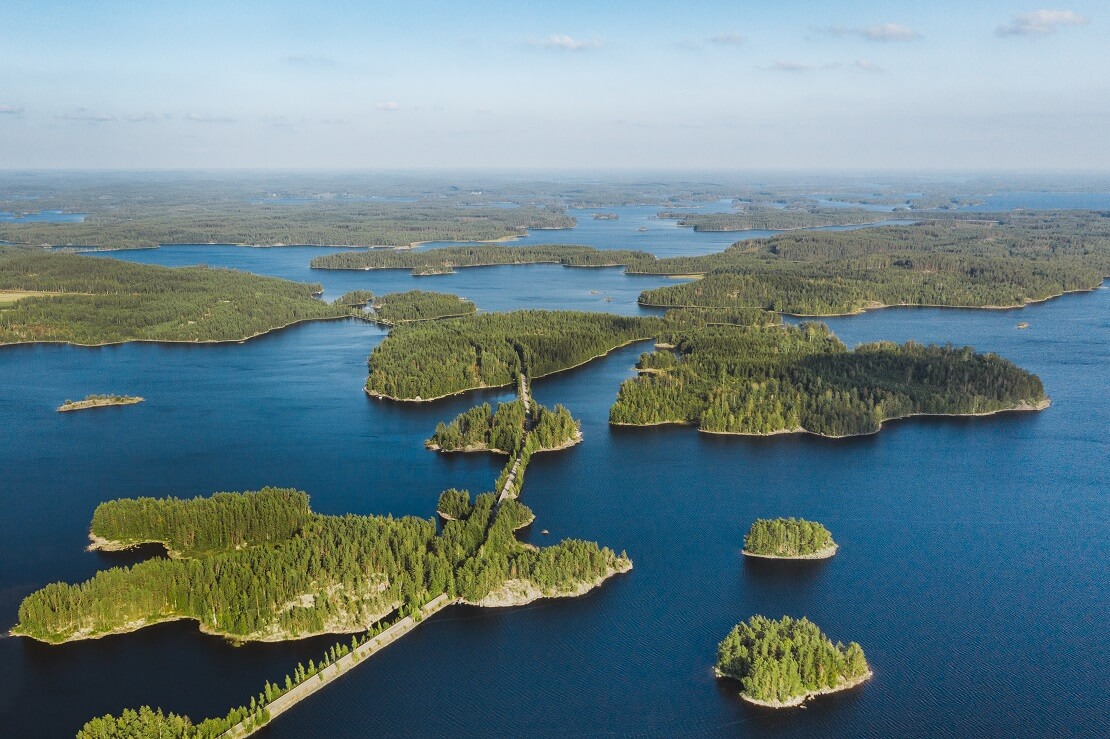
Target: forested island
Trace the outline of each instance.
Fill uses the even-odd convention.
[[[353,290],[345,293],[333,302],[333,304],[350,308],[362,308],[372,303],[374,299],[374,295],[372,291],[368,290]]]
[[[402,293],[391,293],[377,298],[373,304],[375,317],[378,322],[390,326],[398,324],[472,315],[477,309],[474,303],[457,295],[416,290]]]
[[[823,559],[831,557],[836,553],[838,547],[828,529],[820,523],[794,518],[778,518],[774,519],[756,519],[745,538],[743,552],[745,556],[776,559]]]
[[[0,223],[0,241],[23,244],[121,249],[157,247],[162,244],[223,244],[256,245],[406,246],[429,241],[487,241],[524,236],[529,228],[548,229],[573,228],[576,222],[563,208],[524,206],[512,209],[463,207],[457,204],[425,201],[409,202],[376,202],[323,199],[302,203],[211,201],[200,204],[175,202],[157,203],[136,199],[111,209],[97,210],[78,223]]]
[[[144,401],[144,398],[136,396],[127,396],[111,394],[91,394],[82,400],[77,401],[67,400],[57,408],[57,412],[68,412],[101,407],[137,404]]]
[[[170,268],[73,255],[13,250],[0,253],[0,288],[51,292],[50,296],[25,298],[0,311],[0,344],[39,342],[63,342],[86,345],[97,345],[130,341],[214,342],[239,341],[301,321],[332,319],[351,315],[351,308],[324,303],[315,297],[321,287],[237,271],[199,267]]]
[[[313,258],[314,269],[410,269],[415,274],[448,273],[459,267],[546,263],[575,267],[624,266],[628,273],[703,277],[695,281],[643,291],[641,304],[664,307],[756,308],[796,315],[836,315],[889,306],[924,306],[990,308],[1018,307],[1073,291],[1095,289],[1110,272],[1110,220],[1093,211],[992,214],[933,214],[929,220],[912,225],[878,227],[848,231],[791,232],[768,238],[741,241],[718,253],[693,257],[659,258],[641,251],[596,249],[578,245],[512,246],[490,245],[449,247],[411,252],[349,252]]]
[[[779,622],[757,614],[746,623],[738,624],[718,646],[717,676],[739,681],[742,688],[740,695],[744,700],[764,707],[779,708],[798,706],[811,697],[852,688],[870,678],[872,673],[860,646],[854,642],[847,645],[835,644],[814,624],[805,618],[797,619],[785,616]]]
[[[998,220],[971,222],[954,216],[909,226],[888,226],[840,232],[796,232],[765,239],[741,241],[722,252],[699,257],[683,257],[637,262],[629,271],[658,274],[703,275],[701,280],[644,291],[639,302],[652,306],[755,307],[797,315],[833,315],[897,305],[993,308],[1018,307],[1073,291],[1095,289],[1110,272],[1110,221],[1093,212],[992,215]]]
[[[413,251],[353,251],[315,257],[310,262],[312,269],[360,270],[407,269],[418,275],[449,274],[457,268],[550,263],[571,267],[602,267],[625,266],[654,261],[655,257],[642,251],[626,250],[600,250],[590,246],[567,244],[520,246],[493,244],[480,244],[443,247]]]
[[[623,383],[609,415],[612,425],[690,424],[705,432],[757,435],[803,432],[832,437],[875,433],[885,420],[916,415],[981,415],[1011,410],[1041,410],[1049,404],[1040,379],[994,354],[976,354],[972,349],[883,342],[862,345],[851,351],[823,324],[805,323],[798,326],[754,327],[681,327],[659,335],[667,347],[641,355],[637,366],[642,374]]]
[[[480,314],[463,318],[397,326],[370,354],[366,392],[372,396],[401,400],[428,400],[479,388],[509,385],[523,372],[533,378],[574,367],[631,342],[649,338],[661,328],[663,320],[571,311],[526,310],[507,313]]]
[[[334,516],[312,513],[306,493],[289,489],[266,488],[255,493],[229,493],[190,500],[140,498],[103,502],[94,513],[90,535],[96,548],[119,549],[152,542],[165,545],[170,557],[104,570],[82,584],[53,583],[27,596],[19,607],[19,621],[11,633],[51,643],[101,637],[178,619],[196,619],[202,631],[238,641],[278,641],[326,633],[361,632],[392,614],[410,615],[441,594],[481,605],[507,605],[540,597],[579,594],[632,565],[627,558],[590,542],[571,540],[539,549],[520,544],[511,533],[535,516],[517,500],[505,500],[494,518],[494,495],[482,494],[438,535],[433,521],[410,517]]]
[[[488,402],[464,412],[449,423],[439,423],[425,445],[430,449],[447,452],[466,452],[489,451],[502,454],[512,454],[519,451],[527,431],[537,438],[535,451],[548,451],[562,449],[579,443],[582,437],[580,427],[566,407],[557,404],[552,410],[533,402],[531,429],[526,429],[527,414],[523,401],[517,400],[499,404],[495,412]]]
[[[869,224],[889,219],[892,214],[854,208],[786,207],[782,208],[751,206],[729,213],[693,214],[669,211],[659,213],[657,217],[667,219],[678,219],[678,226],[691,227],[696,231],[715,232],[758,230],[788,230],[843,225]]]

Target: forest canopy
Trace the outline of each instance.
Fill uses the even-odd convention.
[[[630,342],[651,337],[662,325],[661,319],[625,317],[610,314],[569,311],[527,310],[507,313],[488,313],[462,318],[398,326],[374,349],[369,358],[369,375],[366,387],[370,395],[406,400],[434,398],[478,388],[508,385],[522,372],[534,378],[578,365]]]
[[[429,448],[449,452],[490,451],[507,454],[517,454],[520,450],[526,434],[526,414],[523,401],[516,400],[499,404],[495,412],[487,403],[464,412],[449,423],[439,423],[426,444]],[[581,435],[579,425],[566,407],[557,404],[552,410],[533,402],[531,428],[527,433],[535,437],[535,451],[544,451],[563,448],[577,442]]]
[[[806,618],[796,619],[786,616],[777,621],[756,614],[746,623],[738,624],[718,646],[717,675],[738,680],[742,688],[741,696],[753,701],[778,706],[799,705],[808,695],[850,687],[869,676],[870,670],[861,647],[855,641],[847,645],[835,644],[814,624]]]
[[[820,523],[794,518],[777,518],[755,520],[744,540],[744,553],[758,556],[791,558],[804,557],[835,551],[836,545],[829,530]]]
[[[661,335],[669,347],[641,355],[637,365],[642,374],[623,383],[610,413],[610,422],[617,425],[689,424],[710,432],[760,435],[802,431],[834,437],[874,433],[884,420],[918,414],[982,414],[1011,409],[1040,408],[1047,401],[1040,378],[993,354],[976,354],[972,349],[883,342],[863,345],[850,352],[824,324],[804,323],[800,325],[765,328],[717,327],[678,329]]]
[[[300,321],[336,318],[350,315],[350,309],[325,303],[315,298],[321,287],[236,271],[198,267],[171,268],[65,254],[22,251],[0,254],[0,288],[56,293],[45,297],[27,297],[0,311],[0,344],[46,341],[93,344],[133,341],[238,341]]]
[[[457,295],[416,290],[400,293],[392,293],[378,297],[374,304],[375,318],[381,323],[388,325],[411,322],[433,320],[450,317],[458,317],[475,313],[477,309],[474,303]]]

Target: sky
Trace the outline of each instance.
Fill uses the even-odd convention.
[[[161,168],[410,168],[685,169],[1110,170],[1110,8],[1104,0],[1014,1],[853,2],[704,0],[696,2],[533,2],[222,1],[5,0],[0,39],[0,168],[156,169]]]

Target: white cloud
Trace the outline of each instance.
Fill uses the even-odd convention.
[[[815,68],[812,65],[790,61],[775,61],[769,68],[774,71],[797,73],[811,71]]]
[[[95,123],[112,122],[117,120],[115,116],[109,114],[92,112],[84,108],[80,108],[75,111],[54,116],[58,119],[62,120]]]
[[[905,26],[893,23],[887,23],[865,27],[834,27],[826,30],[827,32],[837,36],[857,36],[869,41],[882,42],[895,42],[916,40],[921,36],[915,31]]]
[[[1015,15],[1010,22],[997,27],[996,34],[1000,36],[1027,36],[1048,35],[1054,33],[1059,27],[1085,25],[1089,19],[1070,10],[1058,10],[1042,9],[1027,13]]]
[[[400,105],[395,101],[387,101],[385,102],[380,102],[375,105],[375,109],[383,111],[396,111],[400,110]]]
[[[876,73],[882,73],[885,71],[883,67],[870,60],[861,58],[856,60],[855,65],[856,69],[867,72]]]
[[[21,117],[24,111],[23,108],[10,105],[0,105],[0,115],[17,117]]]
[[[577,40],[567,35],[561,34],[553,34],[545,39],[533,40],[529,42],[532,46],[567,51],[580,51],[598,48],[602,45],[600,40]]]
[[[720,33],[707,38],[709,42],[717,45],[736,46],[742,45],[746,40],[743,35],[736,33]]]

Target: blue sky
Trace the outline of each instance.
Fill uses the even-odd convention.
[[[35,2],[6,0],[0,49],[0,168],[380,168],[437,167],[835,169],[1110,169],[1110,6],[1087,0],[1047,6],[1022,2],[635,2],[226,2]]]

